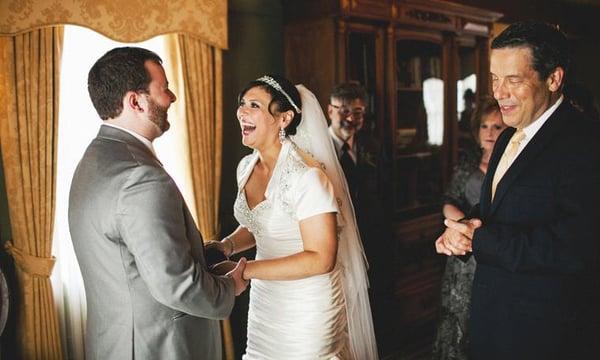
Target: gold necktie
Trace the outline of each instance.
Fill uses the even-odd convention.
[[[517,130],[513,135],[500,160],[494,175],[492,185],[492,201],[494,197],[498,183],[504,175],[512,163],[515,156],[516,156],[519,146],[521,142],[525,137],[525,133],[521,130]]]

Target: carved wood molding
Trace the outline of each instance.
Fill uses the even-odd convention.
[[[404,4],[401,4],[398,18],[401,23],[413,24],[421,27],[442,30],[454,31],[459,30],[457,27],[458,18],[455,16],[436,11],[426,8]]]
[[[340,0],[340,7],[343,13],[346,15],[354,17],[365,17],[382,20],[390,20],[393,16],[392,14],[393,0]]]
[[[427,22],[446,23],[450,23],[453,21],[449,17],[441,13],[436,12],[417,9],[411,9],[405,13],[410,17],[419,21]]]

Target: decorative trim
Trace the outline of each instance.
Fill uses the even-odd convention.
[[[485,35],[489,35],[490,30],[488,25],[484,24],[481,24],[473,22],[466,22],[463,26],[463,30],[466,31]]]
[[[412,9],[408,11],[407,10],[406,15],[419,21],[428,22],[432,22],[444,24],[451,24],[452,20],[447,16],[441,13],[434,12],[417,9]]]

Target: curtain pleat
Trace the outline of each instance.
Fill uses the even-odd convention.
[[[205,240],[217,239],[220,225],[219,212],[219,199],[221,179],[222,145],[222,54],[221,50],[192,37],[185,35],[169,38],[167,47],[172,55],[171,61],[178,68],[181,79],[173,79],[183,86],[184,90],[185,116],[187,124],[192,174],[192,181],[195,197],[195,206],[198,217],[198,226]],[[229,320],[224,320],[222,324],[223,342],[225,358],[233,360],[234,356],[233,340]]]
[[[55,306],[49,277],[55,260],[51,255],[55,195],[59,73],[63,34],[62,25],[32,31],[14,36],[0,37],[0,136],[12,234],[13,239],[6,244],[7,251],[14,257],[18,282],[17,323],[17,338],[21,341],[17,345],[23,358],[30,359],[63,359]]]
[[[219,222],[218,218],[221,169],[222,120],[221,97],[222,80],[221,71],[221,50],[208,45],[186,35],[177,36],[179,46],[186,106],[186,116],[190,145],[192,176],[198,214],[199,227],[205,239],[215,239],[219,230]]]

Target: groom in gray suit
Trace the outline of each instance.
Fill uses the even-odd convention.
[[[235,297],[245,290],[247,283],[242,277],[245,258],[226,276],[212,275],[207,269],[201,236],[177,187],[155,156],[152,141],[168,129],[167,110],[176,97],[169,89],[160,57],[152,52],[141,48],[126,47],[110,50],[94,64],[88,75],[88,90],[94,106],[104,122],[97,136],[88,147],[75,172],[71,187],[69,203],[69,227],[85,285],[88,309],[86,340],[86,359],[221,359],[221,339],[218,319],[225,319],[231,312]]]

